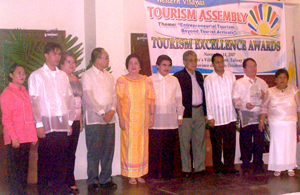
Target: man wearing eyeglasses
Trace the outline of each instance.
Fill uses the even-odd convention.
[[[116,119],[114,115],[116,110],[117,103],[114,79],[113,77],[106,69],[109,65],[109,54],[102,48],[95,48],[91,55],[91,60],[93,64],[91,68],[84,72],[81,79],[83,88],[83,102],[85,121],[86,142],[87,148],[87,160],[88,166],[87,171],[88,177],[87,182],[89,191],[99,191],[99,187],[106,188],[116,188],[117,186],[112,180],[111,176],[112,172],[112,163],[114,154],[115,140],[115,125]],[[99,163],[101,163],[101,172],[99,175]]]
[[[188,50],[183,55],[183,61],[185,68],[180,71],[175,73],[174,76],[178,78],[182,91],[182,98],[183,106],[185,107],[182,124],[179,128],[180,148],[181,151],[182,169],[185,177],[190,177],[192,172],[194,167],[194,174],[205,175],[205,155],[206,151],[205,132],[205,128],[206,122],[205,118],[206,114],[206,109],[205,94],[203,84],[204,80],[202,74],[196,70],[197,66],[197,56],[195,52]],[[191,162],[191,157],[190,153],[191,143],[192,145],[193,162]]]
[[[212,147],[213,157],[213,161],[214,173],[218,174],[222,172],[228,174],[237,174],[239,173],[234,167],[235,150],[236,140],[236,114],[234,106],[232,100],[232,96],[233,86],[236,80],[235,75],[231,72],[224,70],[224,58],[221,54],[217,53],[212,56],[212,64],[214,68],[213,72],[205,78],[204,85],[206,97],[207,113],[208,124],[210,128],[210,135]],[[222,149],[223,149],[224,164],[221,160]]]

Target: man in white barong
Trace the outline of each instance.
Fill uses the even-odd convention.
[[[242,168],[245,172],[250,172],[252,155],[253,155],[252,165],[255,173],[264,172],[262,159],[263,155],[264,131],[260,131],[258,128],[259,120],[260,108],[262,101],[262,99],[268,87],[267,83],[263,80],[256,76],[257,70],[257,65],[255,60],[251,58],[248,58],[243,61],[243,69],[245,73],[244,77],[237,80],[234,86],[233,91],[233,101],[236,109],[238,109],[241,124],[240,133],[240,140],[241,160],[243,161]]]
[[[226,174],[236,174],[240,173],[234,168],[235,151],[236,141],[236,112],[232,102],[232,91],[234,83],[236,80],[235,75],[231,72],[225,70],[224,58],[221,54],[217,53],[212,56],[212,64],[214,68],[214,72],[207,76],[204,81],[204,85],[206,97],[207,113],[208,124],[210,128],[210,135],[212,147],[213,157],[213,161],[214,173],[218,174],[222,172]],[[221,160],[222,150],[223,149],[224,164]]]
[[[174,149],[180,147],[175,147],[175,143],[179,143],[178,136],[178,128],[182,123],[184,108],[182,104],[182,91],[179,82],[177,78],[169,74],[172,66],[172,61],[170,57],[166,55],[160,55],[157,59],[156,66],[158,70],[158,73],[151,76],[153,83],[156,98],[155,101],[154,124],[149,130],[149,171],[148,176],[157,179],[169,180],[173,177],[174,165],[173,167],[174,155]]]

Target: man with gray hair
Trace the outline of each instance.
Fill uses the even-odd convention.
[[[194,165],[194,170],[195,174],[205,175],[205,165],[206,143],[205,138],[206,112],[205,93],[203,85],[204,80],[202,74],[196,70],[197,66],[197,56],[195,52],[188,50],[183,55],[183,61],[185,68],[180,71],[175,73],[174,76],[178,78],[182,90],[182,94],[183,106],[185,107],[182,124],[179,128],[180,147],[181,153],[182,166],[182,170],[187,178],[191,176],[192,170],[192,165]],[[193,162],[191,162],[190,148],[191,148],[190,141],[192,145]]]
[[[81,79],[83,88],[83,104],[84,110],[86,139],[87,151],[87,161],[88,165],[87,170],[88,177],[87,182],[89,191],[99,191],[99,187],[108,188],[117,188],[117,185],[113,182],[111,177],[112,171],[112,163],[114,154],[115,138],[115,124],[116,120],[114,115],[116,110],[117,102],[114,79],[112,75],[107,71],[105,70],[109,65],[109,54],[102,48],[95,48],[91,55],[91,60],[93,64],[91,68],[84,72]],[[99,163],[101,163],[101,172],[99,176]]]

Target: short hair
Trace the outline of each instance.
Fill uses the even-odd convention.
[[[13,74],[15,71],[17,67],[21,67],[25,70],[24,66],[21,65],[17,63],[14,63],[9,69],[9,74]],[[12,81],[12,79],[8,74],[8,80],[11,81]]]
[[[135,54],[131,54],[126,58],[125,67],[126,65],[126,69],[128,69],[128,67],[130,59],[134,58],[138,58],[137,59],[140,65],[141,70],[142,69],[142,65],[141,60],[139,55]]]
[[[222,57],[224,59],[223,55],[219,53],[214,53],[216,54],[213,54],[211,59],[212,63],[214,63],[215,57]]]
[[[256,64],[257,64],[255,60],[252,58],[248,58],[244,59],[244,60],[242,64],[244,69],[245,67],[246,69],[246,65],[248,61],[252,61]]]
[[[278,69],[275,74],[275,78],[276,78],[281,74],[286,74],[287,78],[288,79],[289,79],[289,75],[287,70],[282,68],[283,69]]]
[[[172,59],[167,55],[161,55],[157,58],[156,65],[160,66],[158,65],[161,65],[162,61],[166,60],[170,62],[170,63],[172,67]]]
[[[56,48],[57,48],[61,50],[62,50],[61,46],[57,43],[53,42],[50,42],[46,44],[44,48],[44,54],[49,54],[50,51],[53,51],[54,53],[55,49]]]
[[[97,47],[99,48],[95,48],[92,52],[91,55],[91,59],[92,63],[95,63],[96,59],[100,57],[101,57],[102,53],[102,52],[104,49],[105,48]]]
[[[60,62],[58,66],[59,69],[61,69],[61,66],[64,64],[67,57],[73,57],[75,60],[75,56],[74,53],[70,51],[65,51],[67,52],[64,52],[61,58]]]
[[[197,55],[194,51],[190,50],[186,51],[183,55],[183,61],[187,61],[187,59],[189,55],[193,55],[197,57]]]

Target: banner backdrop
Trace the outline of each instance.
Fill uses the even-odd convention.
[[[243,74],[242,63],[243,59],[249,57],[253,58],[257,61],[258,69],[258,74],[267,74],[276,72],[277,69],[286,67],[286,46],[284,8],[283,3],[244,2],[237,0],[150,0],[145,0],[145,5],[147,21],[147,31],[151,65],[153,73],[157,72],[155,64],[158,56],[164,54],[168,55],[172,58],[173,66],[170,73],[176,72],[184,68],[182,57],[184,52],[188,50],[192,50],[196,52],[198,57],[197,70],[205,74],[211,73],[213,69],[211,62],[211,56],[215,53],[221,53],[224,57],[226,70],[232,71],[236,74]]]

